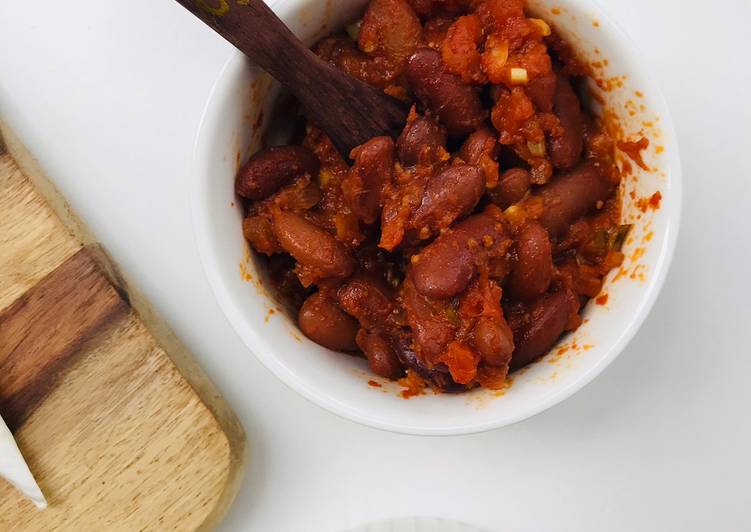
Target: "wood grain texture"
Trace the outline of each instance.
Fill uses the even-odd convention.
[[[126,311],[127,305],[102,273],[85,247],[71,257],[0,313],[0,411],[11,431],[16,430],[51,388],[69,363],[69,358],[77,355],[82,342],[86,341],[99,328],[105,326],[119,314]]]
[[[125,298],[137,302],[138,313],[130,309],[120,296],[128,284],[81,224],[15,137],[10,136],[8,150],[34,172],[34,187],[18,169],[9,155],[0,155],[0,298],[0,414],[15,419],[15,436],[51,506],[41,513],[4,482],[0,480],[0,530],[206,530],[220,522],[239,488],[245,465],[245,434],[238,420],[187,351],[135,291]],[[37,191],[44,190],[59,214],[73,227],[74,234],[57,217]]]
[[[82,245],[74,239],[20,171],[10,155],[0,155],[0,230],[0,309],[6,307],[79,249]]]
[[[64,378],[16,433],[17,441],[50,504],[49,509],[40,513],[24,502],[6,485],[0,486],[0,530],[58,531],[63,530],[195,530],[201,526],[217,502],[233,466],[230,445],[221,428],[135,315],[129,312],[89,340]]]

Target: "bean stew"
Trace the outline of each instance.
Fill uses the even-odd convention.
[[[313,51],[333,65],[412,106],[406,124],[398,138],[375,137],[343,157],[321,130],[301,113],[299,133],[288,146],[265,147],[239,170],[235,191],[245,202],[244,234],[253,249],[266,258],[270,279],[286,305],[295,311],[300,330],[313,341],[330,349],[366,358],[372,371],[381,377],[421,382],[437,391],[458,392],[481,386],[495,390],[504,387],[508,374],[545,355],[564,333],[580,327],[582,307],[600,292],[605,275],[624,261],[620,249],[629,226],[619,225],[619,172],[614,161],[615,143],[586,104],[587,70],[545,21],[528,15],[523,0],[371,0],[360,22],[319,42]]]

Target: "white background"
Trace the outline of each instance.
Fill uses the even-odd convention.
[[[368,429],[328,414],[285,387],[253,358],[229,326],[213,298],[202,271],[192,235],[187,188],[195,132],[210,89],[232,49],[171,0],[36,1],[0,0],[0,114],[10,123],[104,245],[137,283],[198,359],[241,418],[249,437],[250,461],[245,483],[225,524],[225,530],[294,531],[335,531],[385,516],[424,515],[450,517],[497,531],[749,530],[751,501],[751,349],[748,344],[751,174],[751,69],[749,65],[751,4],[743,0],[611,0],[602,4],[638,43],[669,101],[682,149],[685,193],[684,216],[676,256],[663,292],[646,324],[620,358],[589,386],[564,403],[524,423],[481,435],[438,439],[403,436]]]

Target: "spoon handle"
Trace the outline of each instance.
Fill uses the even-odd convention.
[[[352,149],[373,137],[386,134],[396,136],[403,126],[406,118],[406,107],[381,91],[345,74],[317,56],[299,40],[262,0],[175,0],[203,21],[289,89],[303,105],[317,125],[327,133],[339,151],[347,158]]]

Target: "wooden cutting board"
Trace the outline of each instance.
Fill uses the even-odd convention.
[[[218,523],[237,492],[244,468],[245,438],[240,423],[190,357],[106,257],[43,176],[36,163],[4,127],[9,154],[0,146],[0,413],[7,422],[49,502],[49,509],[40,512],[0,479],[0,530],[78,531],[206,530]]]

